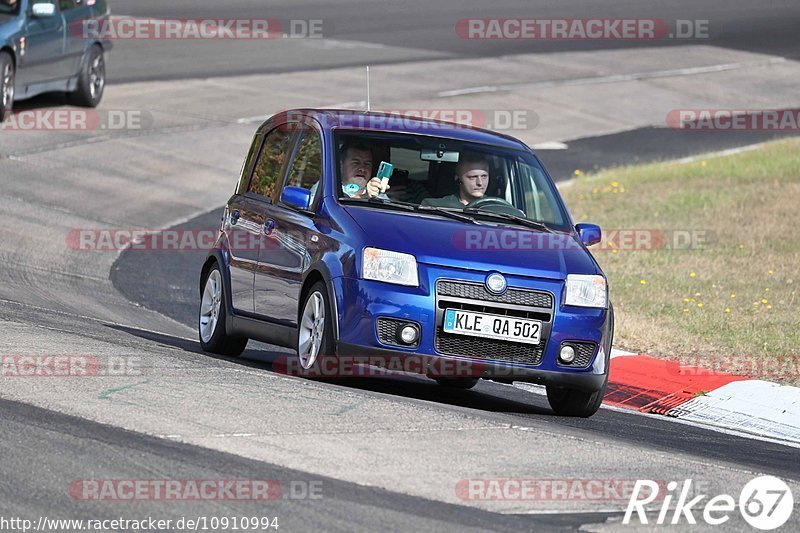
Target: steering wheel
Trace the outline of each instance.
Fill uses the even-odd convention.
[[[525,212],[515,207],[509,202],[504,199],[496,197],[484,197],[473,201],[466,205],[464,209],[475,208],[477,209],[486,207],[491,208],[493,207],[497,209],[486,209],[489,211],[493,211],[502,212],[519,216],[525,217]]]
[[[479,208],[481,207],[495,205],[507,207],[513,207],[513,205],[507,201],[503,199],[496,197],[482,197],[469,203],[464,207],[469,208]]]

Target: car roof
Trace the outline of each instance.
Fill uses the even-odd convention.
[[[364,131],[405,133],[434,136],[463,141],[480,143],[515,149],[530,150],[524,143],[510,136],[466,125],[409,115],[379,112],[370,112],[362,110],[301,108],[277,113],[261,125],[258,133],[266,133],[276,122],[296,121],[303,117],[310,117],[318,121],[326,131],[334,128]]]

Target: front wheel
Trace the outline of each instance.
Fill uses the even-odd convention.
[[[206,275],[200,306],[198,327],[201,347],[205,351],[222,355],[237,357],[245,350],[248,340],[247,338],[233,337],[228,335],[225,328],[225,323],[227,312],[222,276],[218,265],[216,263]]]
[[[437,383],[441,386],[448,388],[455,389],[467,390],[473,388],[478,382],[478,378],[436,378]]]
[[[315,364],[324,357],[334,355],[333,330],[333,319],[327,293],[326,285],[322,281],[318,281],[310,289],[303,303],[302,310],[299,317],[297,348],[300,365],[303,371],[312,371]]]
[[[593,392],[589,392],[573,389],[550,386],[546,387],[548,401],[551,407],[557,414],[562,416],[579,417],[587,418],[595,414],[601,405],[605,394],[607,383],[607,378],[601,389]]]
[[[105,67],[103,50],[99,45],[95,45],[90,48],[80,71],[76,90],[70,94],[70,99],[73,104],[84,107],[89,107],[94,108],[99,104],[102,98],[105,85]]]
[[[5,51],[0,53],[0,124],[12,115],[15,92],[15,67],[12,57]]]

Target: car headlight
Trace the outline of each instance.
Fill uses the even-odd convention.
[[[368,247],[363,250],[363,278],[390,283],[411,286],[419,286],[416,260],[413,255]]]
[[[602,308],[607,308],[607,291],[606,280],[603,276],[595,275],[579,275],[571,274],[567,276],[565,305],[569,305],[585,307]]]

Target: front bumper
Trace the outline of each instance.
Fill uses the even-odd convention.
[[[543,318],[543,353],[536,357],[485,356],[475,350],[467,357],[451,349],[443,350],[443,343],[436,341],[441,332],[444,308],[452,306],[447,297],[437,296],[436,283],[441,280],[456,280],[467,283],[483,284],[487,273],[419,264],[420,287],[408,287],[367,280],[341,277],[333,280],[338,316],[338,354],[349,356],[417,357],[440,360],[440,366],[448,361],[461,366],[458,371],[463,374],[509,381],[524,381],[596,391],[602,387],[608,371],[608,356],[612,334],[611,311],[603,309],[581,308],[561,305],[564,281],[507,275],[508,287],[550,294],[553,300],[549,313],[534,314]],[[377,318],[398,319],[418,324],[421,331],[420,343],[413,347],[389,346],[378,339]],[[564,341],[592,343],[594,350],[586,365],[577,368],[560,365],[556,358]],[[478,301],[489,308],[506,309],[511,306],[502,303]]]

